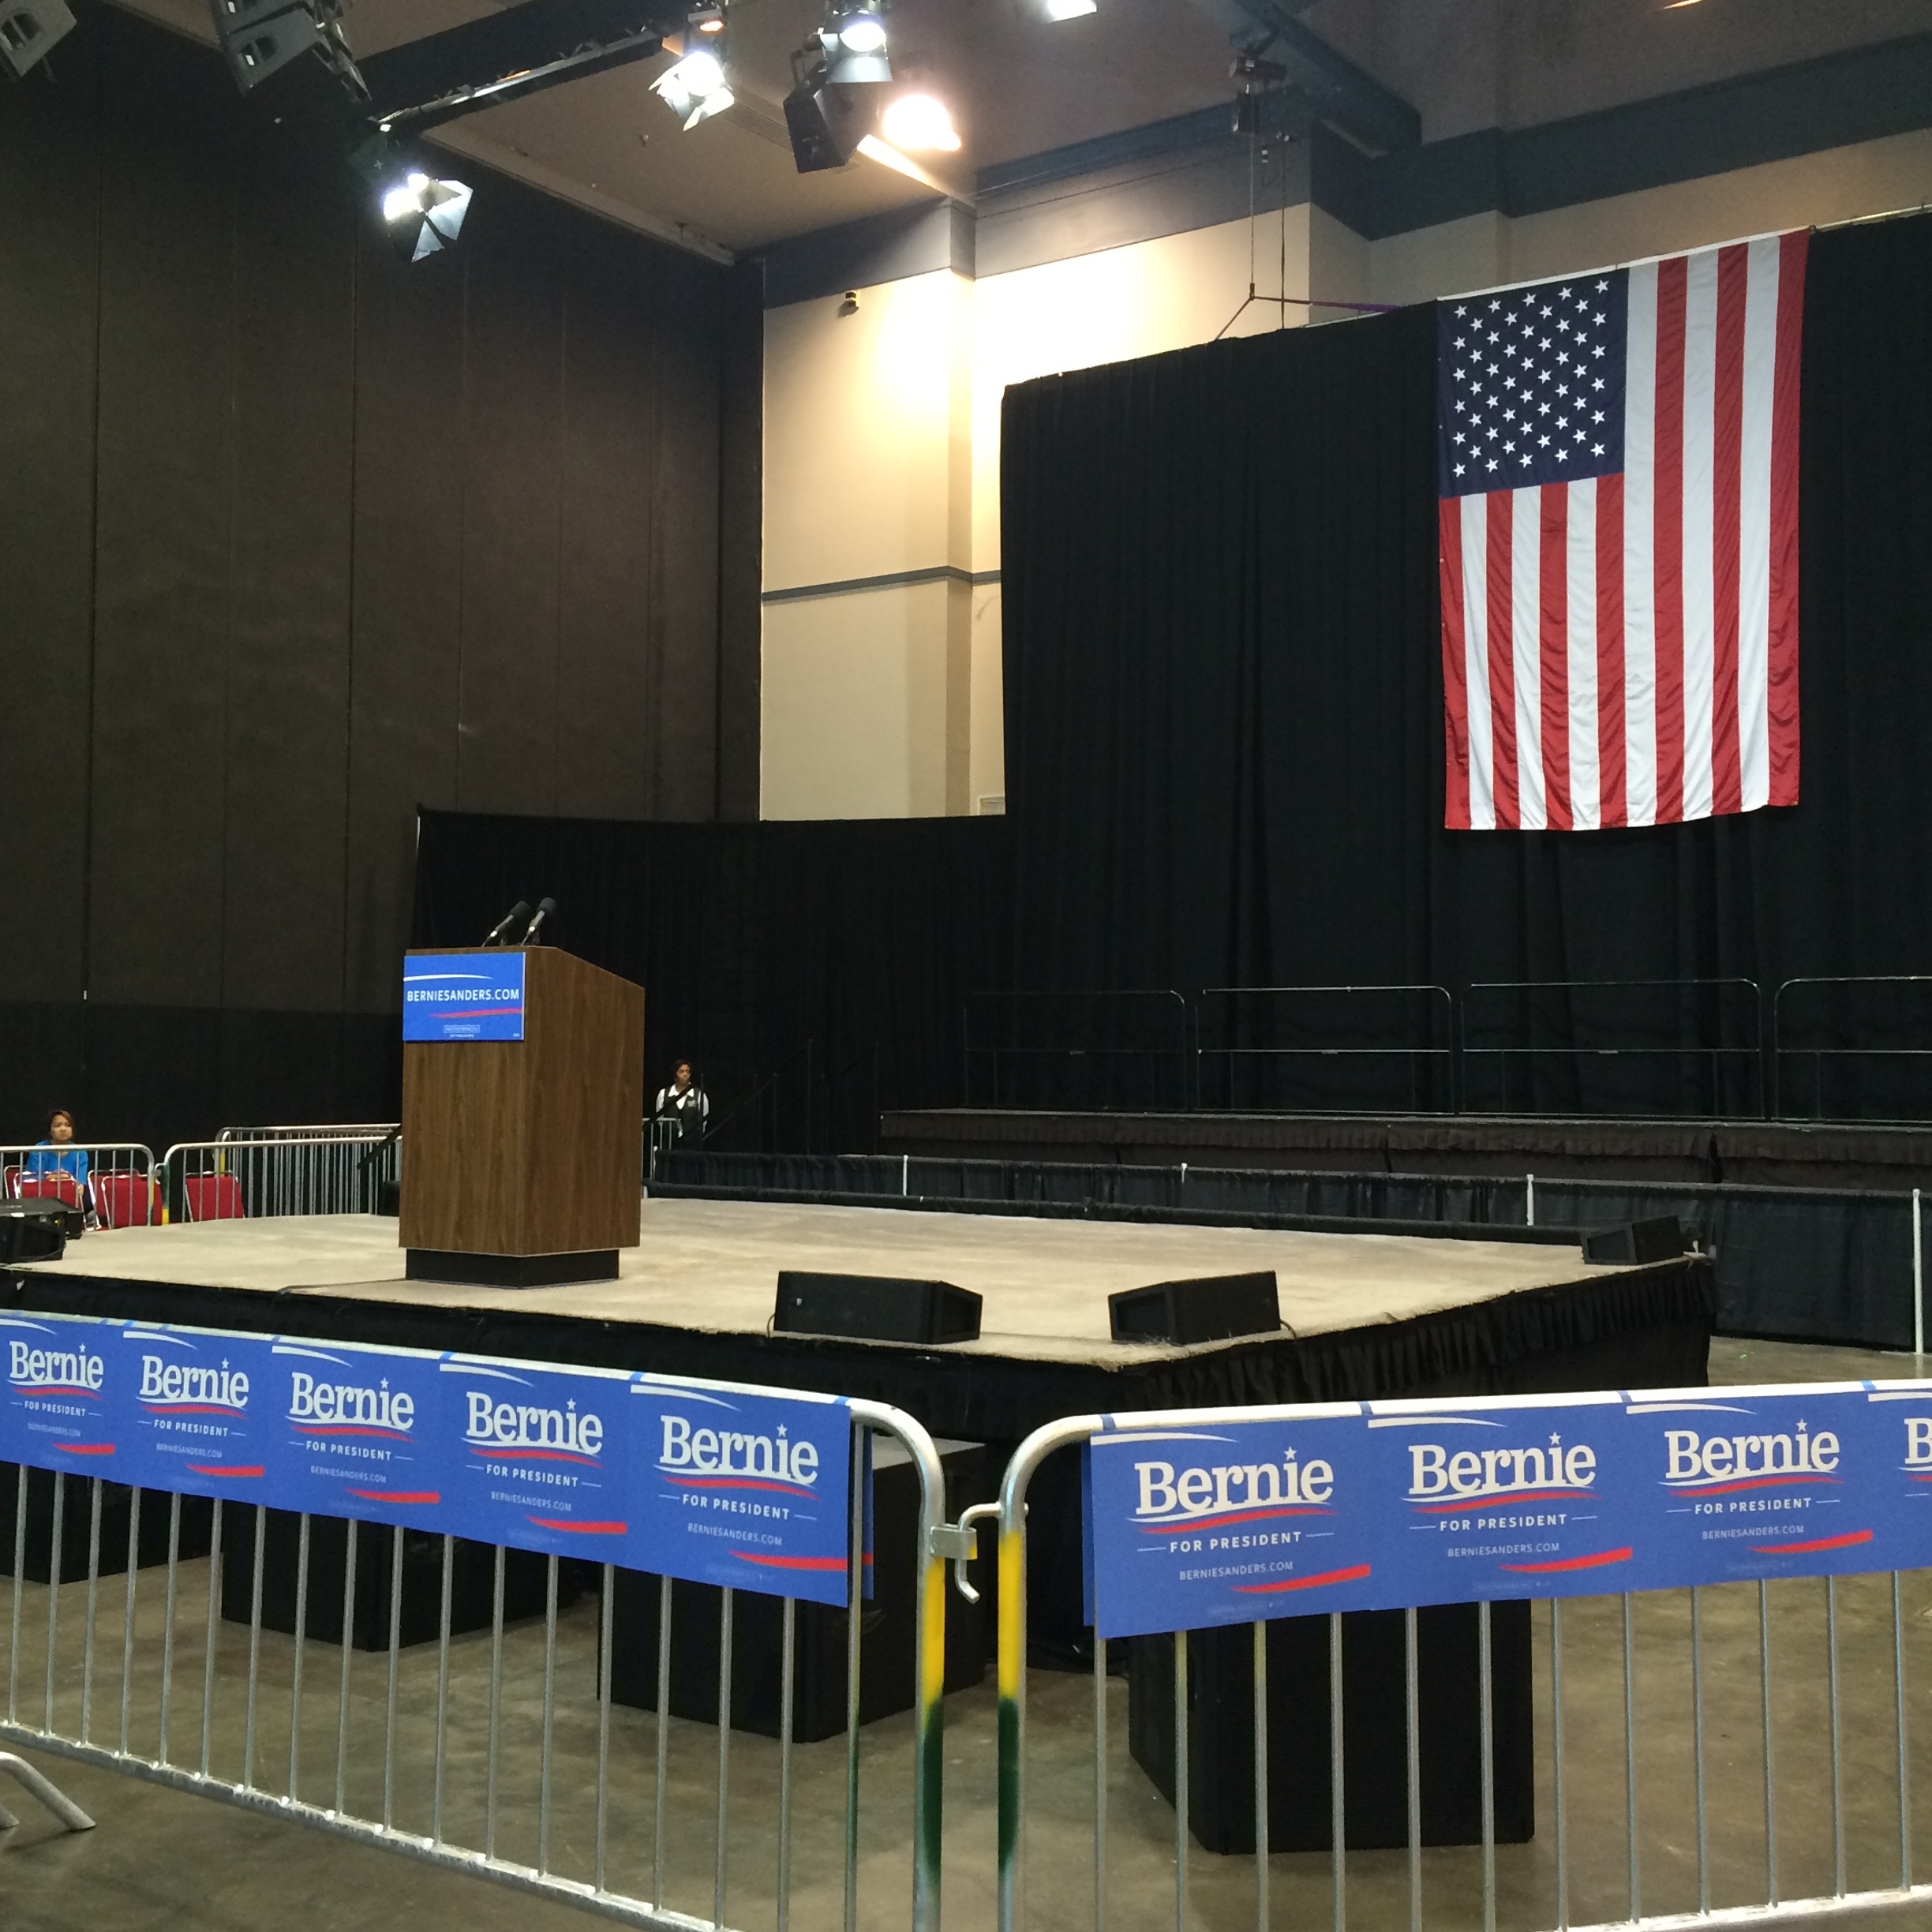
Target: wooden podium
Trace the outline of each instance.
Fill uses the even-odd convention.
[[[643,991],[639,987],[552,947],[526,948],[523,1039],[410,1041],[404,1043],[399,1231],[409,1279],[521,1287],[615,1278],[617,1249],[637,1245],[641,1234]]]

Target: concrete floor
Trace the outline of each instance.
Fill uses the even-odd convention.
[[[5,1783],[0,1798],[23,1822],[0,1838],[0,1926],[6,1932],[410,1927],[413,1932],[537,1932],[586,1923],[582,1912],[310,1829],[30,1749],[32,1758],[100,1821],[98,1831],[71,1837]],[[1621,1599],[1571,1602],[1561,1612],[1567,1921],[1582,1926],[1628,1915]],[[1765,1896],[1765,1799],[1757,1589],[1745,1585],[1702,1593],[1706,1834],[1710,1904],[1742,1904]],[[1699,1906],[1687,1596],[1633,1599],[1642,1906],[1648,1914]],[[1803,1898],[1834,1889],[1824,1583],[1771,1590],[1774,1757],[1780,1895]],[[1882,1578],[1838,1584],[1840,1783],[1847,1887],[1896,1885],[1899,1864],[1891,1586]],[[1027,1923],[1072,1932],[1094,1924],[1091,1679],[1039,1672],[1031,1679]],[[207,1563],[180,1567],[170,1694],[170,1759],[229,1777],[243,1768],[249,1658],[245,1629],[220,1623],[208,1658]],[[548,1862],[565,1876],[588,1879],[595,1860],[597,1601],[586,1597],[560,1616],[553,1664]],[[1174,1814],[1126,1754],[1125,1683],[1109,1681],[1107,1924],[1117,1932],[1152,1932],[1174,1923]],[[993,1923],[994,1700],[990,1683],[947,1700],[946,1925],[979,1932]],[[911,1723],[896,1718],[863,1733],[858,1926],[870,1932],[906,1926]],[[845,1752],[837,1738],[794,1749],[790,1926],[806,1932],[842,1924]],[[496,1811],[500,1854],[536,1860],[545,1648],[541,1619],[506,1634]],[[665,1903],[708,1920],[716,1883],[717,1732],[673,1719],[665,1799]],[[775,1926],[778,1751],[769,1740],[732,1734],[725,1921],[751,1932]],[[1548,1609],[1536,1613],[1538,1837],[1497,1850],[1498,1923],[1503,1932],[1539,1932],[1559,1923]],[[655,1718],[620,1706],[612,1712],[606,1851],[609,1883],[640,1898],[654,1891]],[[451,1644],[443,1803],[446,1837],[475,1848],[486,1829],[488,1631]],[[437,1657],[432,1644],[402,1654],[390,1797],[399,1827],[428,1833],[433,1822]],[[1932,1880],[1932,1572],[1904,1579],[1903,1614],[1917,1877]],[[1911,1374],[1911,1358],[1720,1339],[1712,1347],[1712,1380],[1735,1383]],[[385,1655],[352,1657],[345,1798],[350,1812],[381,1815],[389,1687]],[[341,1650],[314,1642],[305,1646],[298,1791],[305,1799],[334,1802]],[[288,1789],[294,1646],[265,1633],[257,1659],[253,1777],[271,1793]],[[9,1580],[0,1582],[0,1647],[22,1720],[38,1723],[46,1696],[46,1591],[24,1589],[15,1649]],[[1255,1863],[1189,1848],[1189,1923],[1216,1930],[1255,1924]],[[159,1725],[163,1606],[159,1572],[140,1576],[129,1734],[152,1751]],[[1447,1848],[1422,1855],[1423,1923],[1458,1930],[1481,1925],[1479,1853]],[[1347,1862],[1348,1922],[1365,1928],[1409,1924],[1406,1853],[1351,1852]],[[1331,1862],[1324,1853],[1271,1860],[1273,1925],[1331,1923]],[[123,1583],[100,1588],[90,1723],[111,1744],[119,1728]],[[85,1587],[62,1589],[54,1679],[58,1729],[70,1735],[80,1722]],[[1880,1928],[1932,1923],[1932,1912],[1903,1908],[1861,1918]]]

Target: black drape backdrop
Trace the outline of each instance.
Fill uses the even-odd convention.
[[[870,1148],[882,1106],[950,1104],[961,1082],[960,1016],[968,990],[996,983],[1005,972],[1010,889],[1008,826],[998,818],[695,825],[533,818],[426,811],[420,822],[414,944],[476,945],[515,900],[555,897],[560,908],[545,936],[646,987],[646,1085],[654,1092],[676,1057],[689,1058],[712,1097],[717,1142],[724,1147]]]
[[[1917,216],[1817,235],[1807,286],[1802,429],[1802,794],[1798,807],[1679,827],[1580,834],[1445,831],[1432,435],[1432,320],[1428,308],[1204,347],[1032,383],[1007,393],[1002,474],[1008,792],[1015,835],[1017,984],[1043,988],[1630,979],[1747,977],[1766,987],[1797,975],[1911,972],[1932,968],[1932,826],[1926,755],[1932,710],[1932,370],[1923,319],[1932,312],[1932,219]],[[1551,1058],[1522,1101],[1614,1103],[1619,1071]],[[1694,1001],[1672,1023],[1742,1041],[1748,1024]],[[1586,1030],[1578,1012],[1541,1013],[1553,1035]],[[1671,1080],[1710,1082],[1709,1065],[1666,1063]],[[1717,1096],[1653,1092],[1661,1106]]]

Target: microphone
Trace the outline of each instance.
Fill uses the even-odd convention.
[[[496,944],[518,921],[530,915],[530,908],[527,902],[519,900],[490,932],[482,943],[486,947]]]
[[[538,930],[547,916],[556,910],[556,901],[547,896],[541,900],[522,937],[521,943],[526,945],[533,943]]]

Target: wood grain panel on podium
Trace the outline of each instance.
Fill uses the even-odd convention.
[[[525,1037],[521,1042],[456,1041],[409,1043],[404,1047],[400,1241],[404,1248],[510,1256],[571,1253],[637,1245],[640,1234],[644,993],[638,987],[554,948],[534,947],[526,951]]]

